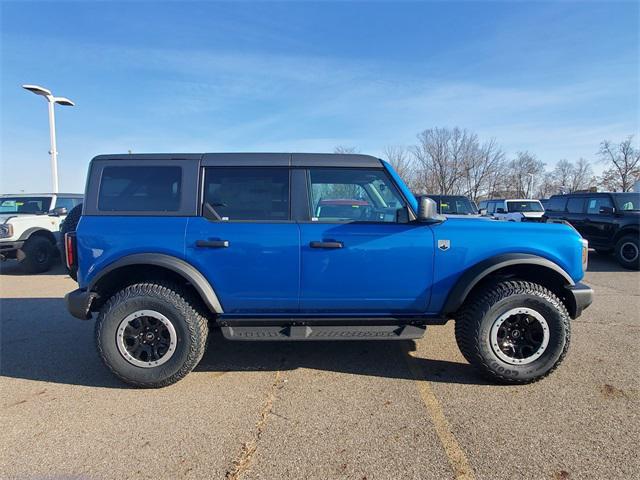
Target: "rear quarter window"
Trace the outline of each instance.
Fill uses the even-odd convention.
[[[125,211],[130,212],[174,212],[180,210],[181,196],[182,170],[179,166],[108,166],[103,169],[100,184],[98,198],[98,210],[109,212]]]
[[[564,212],[567,202],[567,198],[560,196],[553,196],[549,201],[546,207],[546,211],[560,212]]]

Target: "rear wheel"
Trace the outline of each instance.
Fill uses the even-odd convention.
[[[536,381],[546,376],[560,364],[567,352],[570,340],[570,328],[568,312],[558,297],[547,289],[537,284],[523,281],[505,281],[489,287],[471,299],[461,312],[456,321],[455,332],[458,345],[465,358],[485,375],[501,383],[527,383]]]
[[[208,330],[207,321],[191,304],[184,293],[177,287],[169,285],[150,283],[142,283],[129,286],[115,294],[102,308],[96,323],[96,341],[98,350],[105,364],[119,378],[129,384],[139,387],[154,388],[166,386],[176,382],[185,376],[197,365],[205,351]]]
[[[27,240],[22,248],[24,254],[24,258],[20,262],[25,271],[29,273],[41,273],[49,270],[53,261],[55,254],[55,248],[49,240],[45,237],[36,235],[31,237]]]
[[[629,269],[640,270],[640,251],[639,240],[636,235],[625,235],[617,243],[615,249],[617,262],[625,268]]]

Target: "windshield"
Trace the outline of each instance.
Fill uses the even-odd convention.
[[[477,209],[475,209],[469,199],[465,197],[451,196],[445,196],[433,198],[437,205],[438,213],[445,214],[470,215],[477,214]]]
[[[34,214],[44,214],[49,212],[51,201],[50,197],[26,197],[0,197],[0,213]]]
[[[507,207],[509,212],[543,212],[544,210],[540,202],[536,201],[507,201]]]
[[[636,211],[640,210],[640,193],[626,193],[624,194],[619,194],[613,195],[616,205],[617,209],[623,211]]]

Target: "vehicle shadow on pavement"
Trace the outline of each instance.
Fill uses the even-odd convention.
[[[622,267],[617,261],[613,254],[604,255],[590,250],[589,255],[587,271],[590,272],[629,272],[633,271]]]
[[[416,380],[416,372],[420,372],[422,378],[417,379],[444,383],[487,384],[469,364],[442,360],[416,357],[409,355],[409,351],[415,351],[415,343],[411,341],[355,341],[261,342],[242,342],[225,340],[217,329],[210,337],[208,349],[195,371],[267,371],[290,370],[301,368],[369,376]]]
[[[21,276],[48,275],[67,275],[66,271],[60,260],[61,259],[56,259],[51,267],[49,271],[37,274],[28,273],[24,271],[23,267],[19,264],[17,260],[8,260],[0,262],[0,275]]]
[[[291,370],[305,368],[360,375],[415,380],[416,371],[425,377],[418,379],[436,382],[472,384],[486,384],[469,364],[410,356],[407,352],[415,348],[414,342],[379,341],[262,342],[241,342],[224,340],[219,330],[214,330],[210,336],[207,352],[195,370],[201,372],[230,372]],[[0,344],[0,374],[7,377],[54,383],[111,388],[129,388],[108,371],[97,354],[94,342],[94,321],[80,322],[68,315],[62,298],[11,298],[0,300],[0,313],[2,333]]]

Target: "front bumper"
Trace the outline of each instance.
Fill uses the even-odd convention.
[[[582,314],[583,310],[587,308],[592,304],[594,291],[589,286],[582,283],[578,283],[574,285],[566,287],[569,299],[572,304],[573,309],[570,313],[572,318],[577,318]]]
[[[24,241],[9,241],[5,242],[0,242],[0,259],[4,260],[8,258],[16,258],[17,251],[21,249],[24,245]]]
[[[94,292],[89,292],[84,289],[77,289],[65,295],[65,301],[69,312],[75,317],[82,320],[86,320],[91,319],[91,305],[93,301],[98,295]]]

